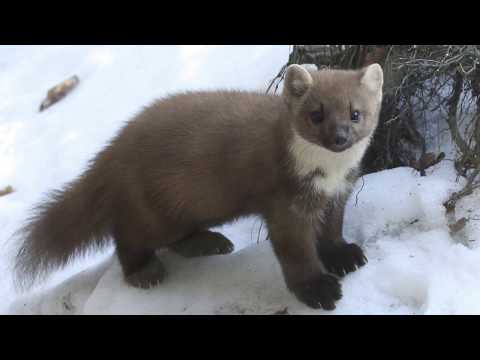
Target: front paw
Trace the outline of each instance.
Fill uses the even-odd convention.
[[[308,281],[294,287],[292,290],[299,300],[308,306],[315,309],[322,308],[326,310],[335,310],[335,302],[342,297],[341,286],[337,279],[333,276],[328,274],[320,274]]]
[[[326,248],[320,249],[319,255],[327,270],[339,276],[343,276],[366,264],[368,261],[361,248],[355,244],[344,244],[340,245],[337,245]]]

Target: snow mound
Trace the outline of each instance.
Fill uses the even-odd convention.
[[[370,261],[367,265],[342,279],[343,297],[333,312],[311,309],[298,302],[285,286],[279,265],[268,241],[255,242],[232,254],[192,259],[186,259],[167,251],[160,252],[159,256],[168,269],[169,275],[162,284],[152,289],[142,290],[131,287],[124,282],[117,258],[111,255],[96,267],[78,274],[39,297],[18,299],[9,310],[13,313],[59,314],[63,313],[86,314],[273,314],[286,310],[291,314],[480,314],[480,251],[456,243],[449,234],[442,203],[459,185],[446,177],[429,175],[423,178],[408,168],[399,168],[365,176],[363,184],[360,179],[355,190],[362,188],[355,206],[355,191],[348,204],[345,231],[350,242],[361,243]],[[226,235],[236,232],[238,224],[234,223],[218,228]],[[252,217],[244,221],[256,221]],[[247,233],[241,227],[239,233]],[[479,237],[477,232],[470,235]]]

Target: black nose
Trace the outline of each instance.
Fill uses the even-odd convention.
[[[340,146],[345,145],[347,143],[348,139],[345,135],[341,134],[337,134],[335,138],[335,145]]]

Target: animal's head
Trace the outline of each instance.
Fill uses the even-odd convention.
[[[372,134],[377,126],[382,98],[383,74],[382,67],[376,63],[359,70],[332,70],[310,71],[299,65],[290,65],[286,72],[283,95],[291,114],[294,130],[306,140],[334,152],[340,152],[346,150],[356,143]]]

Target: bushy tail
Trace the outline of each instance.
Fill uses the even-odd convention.
[[[17,231],[16,235],[21,241],[15,263],[15,284],[17,289],[21,291],[30,289],[36,281],[44,279],[50,272],[67,264],[74,256],[81,255],[92,246],[100,246],[105,244],[110,232],[110,200],[108,194],[108,186],[102,182],[91,181],[87,177],[83,177],[68,185],[62,190],[56,190],[50,193],[47,200],[35,208],[32,216],[24,227]]]

